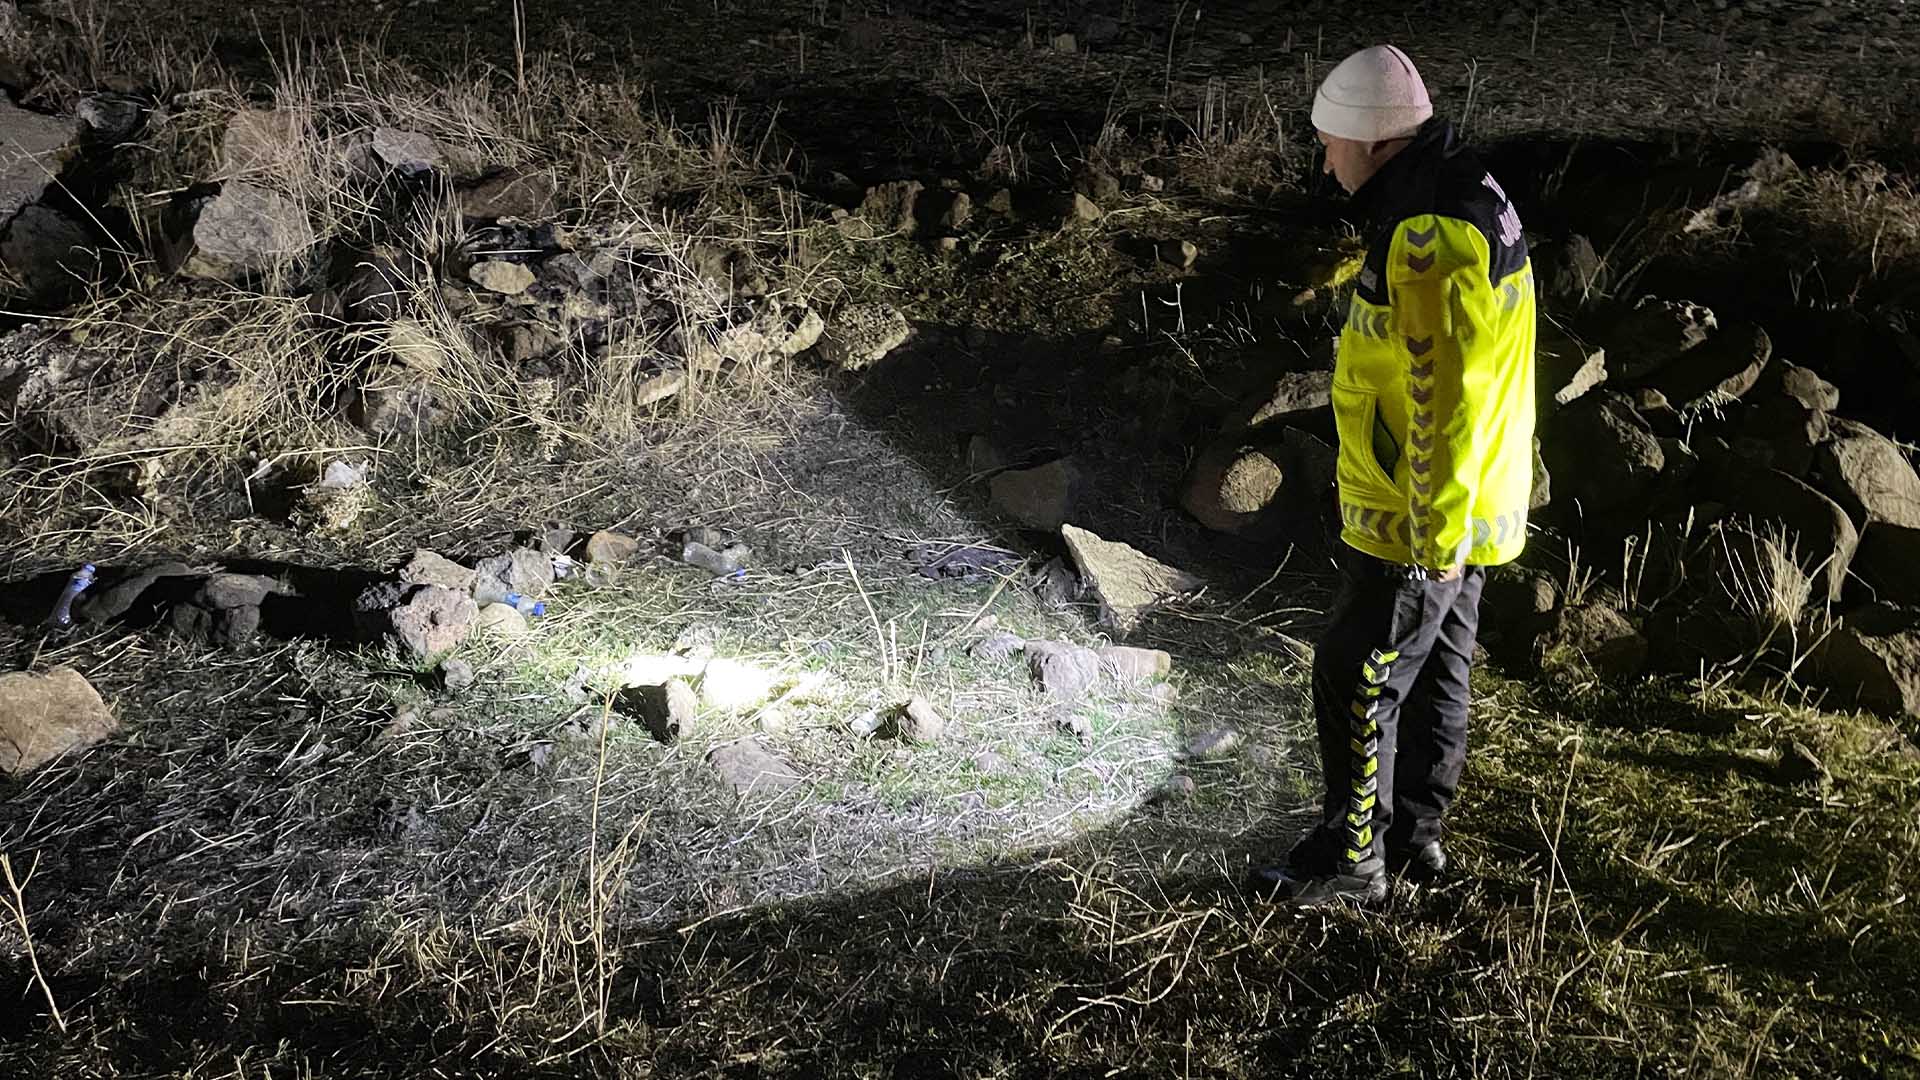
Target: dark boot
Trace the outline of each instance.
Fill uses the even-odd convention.
[[[1416,884],[1434,884],[1447,880],[1448,856],[1440,841],[1433,840],[1419,845],[1402,847],[1389,845],[1387,860],[1388,871]]]
[[[1365,874],[1332,873],[1306,878],[1289,878],[1282,867],[1255,869],[1249,880],[1249,886],[1257,895],[1300,908],[1319,908],[1343,903],[1356,904],[1372,904],[1383,900],[1387,896],[1388,884],[1384,871],[1377,869]]]

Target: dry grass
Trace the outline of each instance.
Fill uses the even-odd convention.
[[[273,96],[300,118],[277,178],[317,224],[401,250],[414,282],[399,302],[440,352],[435,384],[459,414],[447,439],[370,443],[341,424],[332,403],[370,347],[296,299],[316,271],[291,264],[265,289],[182,295],[152,279],[77,310],[74,327],[128,358],[129,375],[223,373],[178,439],[28,465],[0,520],[36,541],[9,572],[173,550],[342,570],[391,566],[419,546],[476,557],[549,520],[629,530],[650,546],[688,523],[736,529],[757,551],[745,582],[720,582],[661,558],[557,587],[532,636],[463,646],[480,682],[456,698],[393,653],[304,639],[230,653],[123,626],[53,640],[4,624],[0,646],[34,664],[76,663],[129,722],[122,736],[0,790],[0,854],[36,870],[0,934],[0,981],[21,991],[0,1017],[0,1072],[150,1076],[514,1075],[957,1076],[1737,1076],[1920,1072],[1913,1004],[1888,989],[1914,983],[1917,759],[1900,733],[1881,724],[1663,684],[1627,691],[1486,677],[1453,851],[1469,877],[1444,889],[1399,888],[1383,910],[1300,919],[1247,900],[1237,879],[1290,840],[1316,804],[1303,639],[1328,597],[1304,556],[1254,586],[1235,579],[1148,624],[1144,639],[1177,655],[1176,705],[1127,689],[1082,702],[1089,738],[1072,736],[1021,669],[966,654],[978,615],[1028,636],[1099,642],[1085,606],[1044,602],[1025,576],[936,582],[918,576],[910,553],[925,543],[1031,548],[992,521],[946,437],[953,402],[770,368],[694,380],[668,410],[636,404],[642,381],[734,314],[731,295],[702,270],[701,244],[763,251],[776,295],[880,291],[926,267],[898,249],[814,262],[806,213],[762,183],[781,155],[766,118],[724,109],[692,127],[663,122],[634,86],[590,87],[546,59],[443,82],[350,53],[283,62]],[[441,294],[446,254],[470,238],[440,200],[396,220],[333,156],[378,123],[430,130],[450,151],[552,168],[574,219],[628,250],[633,288],[667,300],[673,319],[621,325],[605,355],[576,357],[578,379],[523,385]],[[1024,245],[994,273],[1021,290],[1013,325],[1087,329],[1115,291],[1112,256],[1081,233]],[[648,654],[756,672],[759,693],[706,704],[692,730],[663,745],[609,707],[624,667]],[[373,460],[369,506],[348,532],[310,535],[250,512],[238,480],[265,459],[301,474],[338,455]],[[1286,111],[1221,88],[1193,114],[1190,174],[1242,194],[1268,182]],[[1131,449],[1102,524],[1155,550],[1203,551],[1159,500],[1169,463]],[[230,85],[170,116],[135,207],[202,175],[236,91]],[[705,753],[750,733],[794,764],[806,782],[774,798],[738,797],[712,774]],[[859,736],[849,722],[926,695],[954,726],[931,747]],[[1753,581],[1756,616],[1773,626],[1806,605],[1774,548]],[[1789,735],[1816,749],[1835,780],[1792,787],[1762,750]],[[1138,404],[1071,386],[1077,430],[1118,431]],[[1028,146],[1015,107],[973,114],[985,149]],[[1215,761],[1183,760],[1187,737],[1223,724],[1243,733],[1242,749]],[[102,23],[85,23],[76,71],[126,62]],[[1176,769],[1195,782],[1190,800],[1156,797]]]

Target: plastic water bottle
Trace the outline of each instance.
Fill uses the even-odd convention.
[[[744,578],[745,571],[740,564],[739,554],[730,548],[726,551],[717,551],[700,541],[689,541],[682,547],[681,562],[708,570],[715,578]]]
[[[502,602],[512,607],[524,616],[535,617],[543,616],[546,609],[544,602],[535,601],[521,594],[513,592],[507,592]]]
[[[96,570],[94,564],[88,563],[81,566],[69,579],[62,591],[48,619],[50,625],[64,628],[72,625],[71,607],[75,600],[93,583]]]

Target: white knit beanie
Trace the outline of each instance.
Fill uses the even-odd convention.
[[[1411,137],[1433,113],[1429,94],[1415,66],[1403,51],[1391,45],[1378,45],[1353,54],[1336,66],[1319,87],[1310,116],[1315,127],[1330,135],[1369,143]]]

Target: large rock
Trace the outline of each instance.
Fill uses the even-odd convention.
[[[200,200],[190,229],[177,243],[173,261],[189,276],[229,282],[285,269],[306,256],[315,246],[315,236],[301,206],[280,193],[247,182],[228,182],[217,194]]]
[[[1243,449],[1237,439],[1226,439],[1209,446],[1198,455],[1184,482],[1180,499],[1182,507],[1209,529],[1230,534],[1243,534],[1260,530],[1272,521],[1266,513],[1280,492],[1285,478],[1281,465],[1259,449]]]
[[[1850,421],[1833,422],[1828,441],[1818,448],[1815,462],[1817,487],[1843,507],[1859,527],[1883,522],[1909,528],[1920,528],[1920,477],[1898,444],[1867,427]]]
[[[456,198],[462,215],[469,218],[487,220],[510,218],[531,221],[550,220],[558,211],[557,194],[553,177],[547,170],[524,166],[500,169],[459,190]]]
[[[65,753],[100,742],[118,731],[118,721],[94,688],[77,671],[62,666],[43,675],[16,673],[0,675],[0,774],[10,778],[23,776]]]
[[[1072,459],[1061,459],[1033,468],[1002,471],[989,480],[990,498],[995,508],[1026,527],[1050,532],[1060,528],[1073,514],[1084,485],[1084,476]]]
[[[355,602],[357,620],[367,630],[390,637],[409,655],[420,661],[433,660],[459,645],[473,630],[478,611],[472,595],[434,585],[408,586],[399,582],[388,582],[368,588]]]
[[[76,118],[47,116],[18,108],[4,95],[0,95],[0,222],[10,219],[28,205],[38,201],[59,174],[80,138],[85,124]]]
[[[86,227],[56,210],[36,203],[23,209],[6,228],[4,239],[0,239],[0,263],[35,297],[50,303],[70,298],[101,276],[105,268],[102,257]]]
[[[1544,295],[1569,306],[1579,306],[1607,289],[1609,281],[1605,260],[1586,236],[1572,233],[1562,241],[1543,246],[1536,261],[1543,268],[1542,283]]]
[[[1551,628],[1552,616],[1558,605],[1559,586],[1552,576],[1537,569],[1510,564],[1491,569],[1487,572],[1480,605],[1482,625],[1512,639],[1529,643],[1540,634]]]
[[[1843,704],[1857,704],[1886,714],[1920,716],[1920,613],[1878,605],[1850,614],[1825,638],[1815,656],[1814,671]]]
[[[1852,570],[1881,598],[1905,602],[1920,601],[1920,477],[1897,444],[1861,424],[1835,420],[1832,436],[1816,450],[1813,478],[1820,490],[1835,500],[1862,531]]]
[[[1100,602],[1103,620],[1120,635],[1129,634],[1149,611],[1167,601],[1201,586],[1202,582],[1195,576],[1155,560],[1127,544],[1105,540],[1092,532],[1067,524],[1060,529],[1080,574]]]
[[[903,314],[890,304],[879,302],[854,305],[838,311],[820,335],[815,351],[822,361],[846,371],[858,371],[878,362],[907,341],[911,334],[911,328]]]
[[[481,560],[475,566],[475,591],[485,599],[498,599],[500,594],[511,592],[533,599],[543,597],[555,580],[552,556],[531,548],[517,547],[508,552]]]
[[[1562,609],[1548,636],[1548,649],[1564,649],[1579,654],[1599,675],[1616,679],[1632,678],[1645,670],[1648,654],[1647,640],[1626,616],[1607,604],[1589,603]]]
[[[1722,501],[1738,516],[1750,516],[1758,522],[1776,524],[1794,538],[1799,564],[1818,577],[1817,601],[1838,601],[1859,543],[1859,534],[1849,516],[1837,503],[1805,483],[1777,469],[1741,470],[1723,480]]]
[[[1305,420],[1308,414],[1331,407],[1332,372],[1313,371],[1281,374],[1270,388],[1245,400],[1223,426],[1223,434],[1230,434],[1244,428],[1256,428],[1270,423],[1287,424]]]
[[[1636,382],[1662,369],[1685,353],[1706,341],[1719,324],[1710,309],[1691,303],[1664,301],[1649,297],[1643,299],[1631,310],[1603,323],[1592,336],[1606,352],[1609,378],[1621,382]]]
[[[1721,407],[1742,399],[1757,384],[1772,355],[1772,341],[1761,327],[1744,324],[1725,327],[1704,343],[1686,351],[1645,379],[1645,385],[1658,390],[1675,410],[1685,415]]]
[[[1560,504],[1577,503],[1586,515],[1605,514],[1624,507],[1645,506],[1667,461],[1661,444],[1625,398],[1615,394],[1592,395],[1563,410],[1546,430],[1542,450],[1544,461],[1551,472]]]

